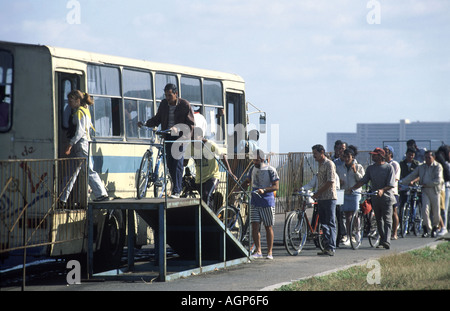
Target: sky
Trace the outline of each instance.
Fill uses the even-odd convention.
[[[356,132],[356,123],[397,123],[402,119],[413,121],[450,121],[450,0],[189,0],[158,1],[150,0],[0,0],[0,40],[56,46],[127,57],[215,70],[239,74],[246,82],[246,100],[267,113],[268,134],[261,137],[268,151],[284,153],[310,151],[313,144],[326,145],[326,132]],[[253,115],[250,122],[257,123],[258,119]]]

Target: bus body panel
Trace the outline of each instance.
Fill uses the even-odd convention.
[[[58,160],[65,157],[63,152],[68,140],[63,122],[63,106],[66,99],[63,92],[62,83],[67,80],[73,79],[77,88],[84,92],[89,91],[93,79],[89,75],[89,66],[107,66],[118,69],[122,78],[122,71],[127,69],[151,73],[151,82],[153,113],[155,113],[159,102],[156,96],[155,79],[158,74],[168,74],[176,76],[178,86],[183,77],[193,77],[203,81],[207,79],[220,82],[222,89],[221,98],[226,117],[228,92],[239,94],[242,98],[235,109],[239,112],[239,120],[234,118],[235,123],[243,123],[246,127],[244,81],[239,75],[214,71],[126,58],[61,48],[0,41],[0,51],[6,51],[13,56],[12,115],[12,125],[10,129],[0,133],[0,161],[15,159],[29,160],[34,159]],[[58,197],[62,188],[64,178],[59,165],[31,170],[22,163],[14,174],[15,187],[10,185],[1,198],[0,213],[4,210],[14,210],[13,219],[7,224],[18,223],[13,231],[19,241],[24,233],[20,225],[21,212],[27,205],[27,215],[35,220],[27,222],[30,226],[38,224],[36,228],[26,229],[26,235],[39,237],[39,241],[29,240],[36,245],[50,243],[48,247],[43,247],[43,252],[52,256],[61,256],[85,252],[87,247],[86,230],[86,208],[83,204],[71,207],[71,212],[58,209]],[[93,167],[104,183],[111,198],[118,197],[124,198],[136,196],[135,180],[142,156],[149,145],[149,140],[136,137],[129,137],[124,124],[124,108],[125,96],[122,92],[117,98],[120,109],[120,133],[112,137],[94,136],[90,152]],[[94,217],[97,235],[94,249],[100,249],[103,229],[107,214],[103,211],[96,211]],[[143,226],[141,220],[137,219],[137,240],[147,242],[148,238],[148,226]],[[2,162],[0,179],[3,187],[12,173],[6,170]],[[32,200],[29,205],[18,197],[19,189]],[[222,144],[227,142],[227,131],[225,122]],[[87,188],[80,190],[80,195],[91,196]],[[36,207],[41,205],[48,206],[46,213]],[[45,186],[52,184],[49,180],[55,181],[53,188]],[[148,189],[147,196],[152,196],[152,189]],[[93,94],[101,99],[103,95]],[[183,88],[179,94],[183,98]],[[201,106],[206,110],[204,101]],[[2,232],[2,244],[5,236]],[[148,119],[154,115],[146,115]],[[79,178],[86,178],[81,174]],[[35,233],[42,230],[42,234]]]

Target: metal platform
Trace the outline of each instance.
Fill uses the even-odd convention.
[[[136,211],[152,228],[155,234],[155,248],[157,252],[157,263],[159,272],[158,281],[166,281],[195,273],[196,274],[226,267],[232,265],[248,262],[248,252],[236,238],[226,229],[224,225],[215,215],[213,211],[198,199],[165,199],[145,198],[140,200],[134,199],[119,199],[103,202],[91,202],[88,206],[89,235],[88,244],[88,253],[89,267],[93,266],[93,209],[116,209]],[[128,274],[134,271],[134,218],[133,213],[128,213],[128,233],[133,233],[128,235]],[[168,270],[166,248],[168,244],[179,256],[180,266],[173,269],[173,261],[171,265],[172,269]],[[91,267],[89,271],[90,278],[94,276]]]

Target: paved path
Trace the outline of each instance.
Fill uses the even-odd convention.
[[[101,282],[83,282],[79,285],[68,285],[62,280],[53,282],[49,285],[30,285],[25,288],[29,291],[37,290],[64,291],[228,291],[249,291],[272,290],[293,281],[319,274],[324,274],[356,264],[362,264],[371,259],[376,259],[382,256],[399,253],[413,249],[419,248],[436,243],[436,239],[409,236],[403,239],[401,238],[392,242],[390,250],[371,248],[367,241],[359,250],[353,250],[347,246],[337,249],[335,257],[327,257],[317,256],[318,249],[311,247],[305,249],[297,256],[289,256],[282,243],[282,236],[284,215],[277,215],[275,237],[274,260],[260,259],[254,260],[248,263],[212,272],[192,276],[167,282],[146,282],[142,280],[136,280],[132,282],[121,280],[108,280]]]

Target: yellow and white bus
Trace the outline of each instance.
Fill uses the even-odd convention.
[[[22,249],[29,245],[41,246],[39,252],[51,256],[83,253],[86,249],[86,204],[80,199],[72,198],[72,205],[62,210],[58,207],[58,197],[64,186],[62,168],[65,164],[55,162],[65,158],[64,150],[68,142],[67,134],[71,112],[66,95],[75,88],[88,93],[94,98],[95,104],[90,107],[95,131],[90,149],[94,170],[98,172],[111,198],[118,197],[127,198],[136,196],[135,177],[141,158],[148,146],[148,132],[135,126],[138,121],[145,121],[154,115],[160,102],[164,97],[164,86],[170,82],[178,86],[180,96],[190,102],[194,110],[204,115],[209,125],[207,135],[219,143],[236,145],[238,138],[233,126],[240,124],[246,126],[248,122],[245,95],[245,81],[238,75],[214,71],[99,54],[63,48],[0,41],[0,89],[4,93],[1,98],[0,151],[1,174],[0,179],[0,255],[5,256],[9,251]],[[112,216],[105,212],[95,217],[97,242],[94,247],[98,250],[107,244],[99,241],[115,239],[121,243],[124,239],[110,233],[106,239],[105,231],[119,229],[120,234],[124,232],[123,215]],[[34,168],[31,161],[52,161],[52,167]],[[89,195],[88,187],[80,181],[80,187],[73,196]],[[61,226],[69,228],[64,239],[60,238]]]

